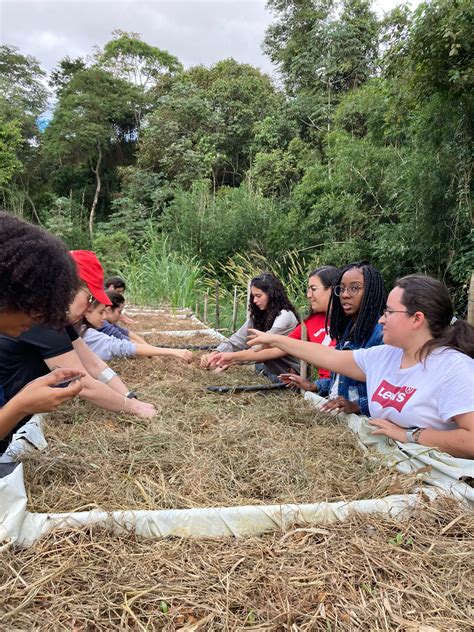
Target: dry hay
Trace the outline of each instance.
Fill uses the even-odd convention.
[[[208,328],[207,326],[189,317],[187,318],[177,318],[163,314],[155,314],[139,315],[130,314],[130,318],[134,321],[132,325],[130,325],[131,330],[136,332],[153,330],[160,331],[170,331],[181,330],[183,331]]]
[[[244,367],[219,374],[199,369],[197,356],[191,367],[165,358],[121,361],[116,363],[126,381],[157,407],[158,415],[149,422],[125,416],[116,417],[79,402],[54,414],[48,425],[49,450],[24,460],[30,510],[39,512],[76,510],[98,506],[107,510],[122,509],[182,508],[245,504],[301,503],[383,497],[389,494],[412,491],[415,476],[403,475],[387,468],[381,458],[367,455],[359,448],[353,435],[343,423],[317,412],[295,393],[222,395],[206,393],[205,384],[269,383],[255,375],[252,368]]]
[[[219,631],[244,630],[306,632],[336,630],[391,630],[411,632],[472,631],[473,614],[470,599],[474,569],[474,517],[452,502],[445,501],[421,509],[408,521],[372,516],[354,516],[348,521],[323,528],[293,527],[286,532],[244,539],[168,539],[159,541],[139,540],[132,536],[120,537],[98,530],[53,533],[29,549],[4,551],[0,568],[0,624],[3,630],[46,630],[103,631],[108,630]]]
[[[154,333],[146,334],[144,337],[148,343],[157,346],[179,346],[184,347],[194,345],[210,345],[217,346],[223,341],[208,334],[197,333],[191,335],[181,336],[171,335],[163,332],[161,333]]]

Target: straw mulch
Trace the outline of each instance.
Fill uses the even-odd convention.
[[[123,630],[204,631],[253,630],[266,631],[391,630],[411,632],[472,631],[473,612],[470,602],[474,572],[474,518],[455,504],[445,502],[421,510],[407,522],[371,516],[354,516],[351,520],[324,528],[294,527],[286,533],[275,533],[257,538],[141,541],[132,536],[116,537],[102,531],[57,532],[45,538],[29,549],[3,552],[0,570],[0,625],[3,630],[59,630],[90,631]]]
[[[120,418],[79,402],[55,414],[48,423],[49,450],[24,460],[25,476],[31,510],[42,512],[75,510],[99,506],[107,510],[125,508],[143,509],[160,508],[181,508],[244,504],[300,503],[382,497],[389,494],[412,491],[415,476],[406,476],[387,468],[380,458],[367,456],[358,446],[352,433],[336,419],[319,414],[298,395],[287,391],[271,394],[222,395],[206,393],[205,384],[268,383],[247,366],[220,374],[199,369],[198,357],[192,366],[169,359],[142,359],[116,362],[126,381],[141,393],[143,399],[156,405],[159,414],[153,420],[145,421],[125,416]]]
[[[130,314],[130,318],[132,318],[134,322],[130,327],[131,330],[136,332],[153,330],[157,331],[173,331],[182,330],[182,331],[198,329],[205,329],[206,325],[200,323],[190,318],[177,318],[163,314],[156,314],[138,315]]]
[[[101,530],[56,531],[28,549],[4,549],[0,569],[0,630],[162,630],[166,631],[263,630],[271,631],[394,630],[429,632],[436,630],[470,630],[473,614],[468,595],[472,592],[474,517],[454,502],[443,501],[417,510],[408,522],[373,516],[354,516],[344,523],[317,529],[295,524],[288,532],[243,539],[138,540],[135,536],[119,537]],[[199,369],[197,353],[191,366],[164,358],[121,361],[114,364],[128,385],[157,406],[158,415],[149,421],[109,414],[78,401],[53,415],[47,425],[48,451],[24,460],[30,511],[67,511],[100,507],[108,510],[129,508],[146,509],[372,498],[413,490],[417,477],[402,475],[386,467],[379,456],[363,453],[343,423],[317,412],[295,393],[220,395],[206,393],[205,384],[244,384],[267,383],[246,366],[220,374]]]

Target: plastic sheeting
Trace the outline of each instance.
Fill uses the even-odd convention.
[[[364,449],[373,448],[386,456],[388,465],[393,466],[405,473],[418,472],[424,484],[440,488],[460,499],[469,503],[474,509],[474,489],[469,483],[474,484],[474,460],[458,458],[431,448],[413,443],[401,443],[384,436],[371,434],[374,428],[368,423],[367,417],[352,414],[338,413],[338,418],[345,421],[349,427],[356,435],[360,444]],[[328,400],[310,392],[305,392],[305,398],[318,408]]]
[[[384,514],[399,517],[409,513],[419,502],[419,494],[395,495],[382,499],[332,503],[300,504],[204,508],[200,509],[119,511],[107,512],[98,510],[61,514],[31,513],[26,510],[27,497],[23,481],[23,468],[20,463],[10,474],[0,479],[0,542],[24,546],[32,545],[35,541],[55,528],[74,529],[86,526],[104,527],[114,533],[134,532],[138,536],[157,539],[170,536],[185,537],[219,537],[228,536],[241,537],[256,535],[298,523],[326,525],[336,521],[344,520],[353,513]]]

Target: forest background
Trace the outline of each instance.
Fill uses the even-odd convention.
[[[282,276],[298,304],[304,303],[306,274],[311,268],[325,264],[343,265],[353,260],[368,259],[382,271],[388,288],[399,275],[421,271],[443,279],[453,292],[460,317],[466,314],[467,286],[474,264],[471,191],[474,60],[473,55],[474,6],[471,0],[436,0],[421,3],[414,12],[403,4],[379,19],[368,0],[268,0],[274,18],[261,46],[279,71],[275,81],[252,66],[227,58],[210,67],[198,66],[185,69],[175,56],[142,40],[139,34],[116,30],[102,50],[96,47],[87,58],[64,57],[48,76],[38,60],[9,45],[0,46],[0,192],[4,209],[47,227],[75,249],[95,249],[109,273],[120,273],[127,279],[134,301],[193,306],[208,286],[220,279],[223,302],[235,283],[244,298],[248,276],[267,268]]]

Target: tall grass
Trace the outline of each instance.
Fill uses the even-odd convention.
[[[176,307],[189,306],[194,306],[199,291],[203,284],[203,271],[198,261],[193,257],[183,256],[171,250],[167,238],[158,233],[152,224],[145,234],[143,246],[139,251],[134,253],[128,263],[121,269],[120,274],[127,280],[127,293],[132,303],[156,306],[166,304]]]

